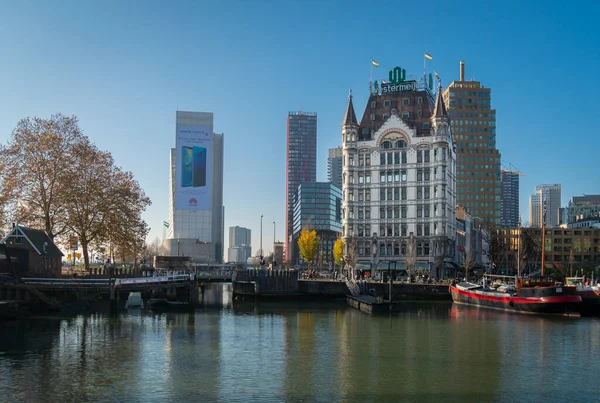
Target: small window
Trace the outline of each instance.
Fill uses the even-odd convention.
[[[371,104],[371,108],[375,108],[376,106],[376,101],[372,101]]]
[[[400,140],[396,142],[396,148],[406,148],[406,142],[404,140]]]
[[[422,128],[425,129],[429,129],[429,123],[423,123]]]
[[[391,149],[392,147],[392,143],[390,141],[386,141],[382,143],[382,148],[387,149]]]
[[[409,113],[408,111],[404,111],[402,114],[402,118],[408,119],[409,117]]]
[[[389,107],[391,105],[391,101],[389,100],[385,100],[384,103],[384,107]]]
[[[404,98],[403,100],[403,104],[406,105],[410,105],[410,99],[408,98]]]
[[[419,118],[423,117],[422,116],[422,110],[419,110],[417,113]]]
[[[422,97],[418,97],[417,102],[419,103],[417,104],[421,104],[423,103],[423,99]]]
[[[371,114],[370,119],[372,121],[376,120],[375,119],[375,114]]]
[[[383,115],[383,119],[386,120],[388,119],[390,115],[388,113],[384,113]]]

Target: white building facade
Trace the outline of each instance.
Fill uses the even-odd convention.
[[[542,223],[546,227],[551,228],[558,227],[561,221],[560,217],[561,199],[561,184],[551,184],[549,185],[540,185],[536,186],[536,193],[530,196],[530,222],[532,227],[542,227]]]
[[[342,129],[343,167],[343,201],[342,232],[346,247],[345,254],[356,256],[356,268],[373,274],[391,269],[401,270],[406,268],[409,258],[414,259],[413,269],[429,271],[432,276],[442,276],[455,260],[456,240],[456,160],[449,120],[441,94],[441,86],[438,86],[438,94],[433,106],[427,96],[427,90],[395,94],[391,97],[372,91],[367,108],[373,107],[374,114],[364,117],[361,124],[357,124],[351,94]],[[412,113],[420,117],[432,116],[416,121],[411,121]],[[380,126],[369,123],[380,118],[377,114],[381,114],[382,122]],[[407,108],[419,108],[417,112],[409,112]],[[364,128],[366,120],[371,129]],[[401,115],[397,108],[402,108]]]
[[[181,150],[177,148],[170,149],[170,171],[169,225],[167,237],[163,243],[167,255],[176,256],[189,256],[192,261],[202,263],[223,262],[224,246],[223,171],[224,135],[213,133],[213,114],[206,112],[198,112],[176,111],[176,134],[183,128],[202,128],[210,131],[206,134],[210,139],[210,147],[206,152],[210,153],[210,160],[201,161],[210,166],[203,166],[203,173],[208,176],[201,185],[210,190],[206,197],[208,201],[209,208],[198,209],[188,208],[176,208],[183,203],[176,198],[182,197],[183,192],[178,192],[177,160],[181,155]]]

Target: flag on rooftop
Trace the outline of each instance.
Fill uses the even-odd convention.
[[[372,61],[372,65],[375,67],[379,67],[379,63],[373,59],[370,61]]]
[[[167,228],[171,227],[170,226],[169,222],[165,221],[163,221],[163,225]]]
[[[432,60],[432,56],[426,52],[424,53],[424,57],[428,60]]]

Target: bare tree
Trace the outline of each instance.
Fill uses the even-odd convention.
[[[465,281],[468,281],[469,271],[474,268],[476,267],[477,263],[474,249],[472,246],[468,245],[465,250],[464,253],[464,260],[463,264],[465,271]]]
[[[348,269],[349,278],[352,278],[353,269],[355,268],[357,260],[357,249],[356,240],[354,236],[350,236],[345,243],[346,251],[344,256],[344,260]]]
[[[159,256],[163,255],[164,252],[163,245],[159,237],[157,237],[152,241],[146,245],[146,257],[149,259],[153,259],[154,256]]]
[[[411,277],[416,261],[416,252],[415,241],[413,233],[411,232],[410,234],[408,247],[406,265],[407,263],[408,281],[409,283],[413,281]]]

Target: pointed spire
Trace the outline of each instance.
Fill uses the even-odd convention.
[[[343,124],[344,126],[349,125],[358,125],[357,120],[352,101],[352,90],[350,90],[349,95],[349,101],[345,115],[344,121]]]
[[[443,100],[441,87],[441,83],[438,83],[438,93],[435,104],[433,116],[436,118],[441,117],[447,117],[447,113],[445,105]]]

